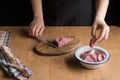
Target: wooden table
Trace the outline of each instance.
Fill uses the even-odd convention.
[[[109,62],[108,62],[102,67],[98,69],[92,70],[86,69],[82,67],[81,66],[78,61],[74,58],[74,52],[69,53],[64,55],[58,56],[44,56],[36,54],[33,50],[34,46],[39,43],[36,39],[29,37],[25,32],[25,26],[13,26],[15,27],[9,26],[1,26],[0,29],[1,30],[11,31],[11,35],[9,47],[14,50],[14,55],[19,59],[28,67],[33,71],[33,76],[29,79],[32,80],[120,80],[120,39],[120,27],[114,26],[110,26],[111,30],[109,35],[109,39],[97,45],[102,47],[109,51],[111,56]],[[81,46],[89,44],[89,39],[91,38],[90,34],[91,28],[90,26],[82,26],[74,27],[76,26],[70,27],[63,27],[57,26],[59,27],[46,27],[46,28],[43,34],[45,37],[51,39],[60,36],[75,36],[81,40]],[[13,80],[7,76],[1,68],[0,69],[0,80]]]

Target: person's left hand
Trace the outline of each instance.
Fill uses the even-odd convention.
[[[94,21],[91,32],[92,40],[93,38],[96,39],[93,44],[93,45],[100,42],[104,40],[107,40],[108,38],[109,33],[110,29],[108,25],[106,24],[105,20],[100,18],[96,18]],[[96,34],[97,30],[100,30],[100,33],[99,33],[97,38]],[[91,44],[91,43],[90,42],[90,44]]]
[[[45,28],[44,23],[43,17],[41,20],[41,17],[35,17],[27,29],[28,31],[29,36],[36,37],[37,39],[40,34],[41,36]]]

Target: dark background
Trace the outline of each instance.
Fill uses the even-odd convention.
[[[32,13],[31,0],[0,0],[0,25],[4,25],[2,26],[7,25],[19,25],[17,26],[22,25],[29,25],[32,20]]]
[[[33,15],[32,10],[31,4],[31,0],[1,0],[0,3],[0,26],[24,26],[29,25],[32,20]],[[110,2],[108,10],[106,17],[106,21],[108,24],[109,25],[113,25],[120,26],[120,7],[119,0],[110,0]]]
[[[108,11],[106,17],[106,21],[109,25],[113,25],[120,26],[120,1],[118,0],[110,0],[110,5],[109,3]]]

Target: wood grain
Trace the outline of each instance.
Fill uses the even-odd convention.
[[[110,60],[100,68],[99,69],[91,70],[83,68],[77,60],[75,59],[74,54],[74,50],[68,54],[61,55],[57,56],[44,56],[36,54],[33,50],[33,48],[40,42],[35,39],[36,38],[29,37],[27,33],[24,32],[24,28],[25,30],[27,26],[2,26],[1,25],[0,30],[4,30],[9,31],[11,32],[10,43],[9,47],[14,50],[14,55],[19,59],[28,67],[33,71],[33,74],[30,80],[120,80],[120,38],[120,27],[114,26],[110,26],[110,31],[108,40],[106,40],[98,44],[95,45],[100,46],[107,50],[110,54]],[[43,36],[51,40],[55,38],[55,37],[64,36],[74,36],[78,39],[80,40],[80,46],[88,45],[91,38],[91,26],[52,26],[48,27],[45,27],[45,32],[44,30]],[[0,67],[0,80],[14,80],[12,79],[11,79]]]

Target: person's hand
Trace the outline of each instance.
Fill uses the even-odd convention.
[[[44,20],[38,17],[34,18],[34,19],[31,23],[28,28],[28,32],[29,36],[36,37],[37,38],[40,34],[41,36],[45,28],[44,25]]]
[[[96,18],[93,24],[91,34],[92,35],[92,39],[90,40],[94,40],[93,43],[93,45],[100,42],[104,40],[107,40],[108,38],[110,28],[109,27],[104,20],[105,19],[97,18]],[[100,32],[97,37],[96,34],[97,30],[100,30]]]

